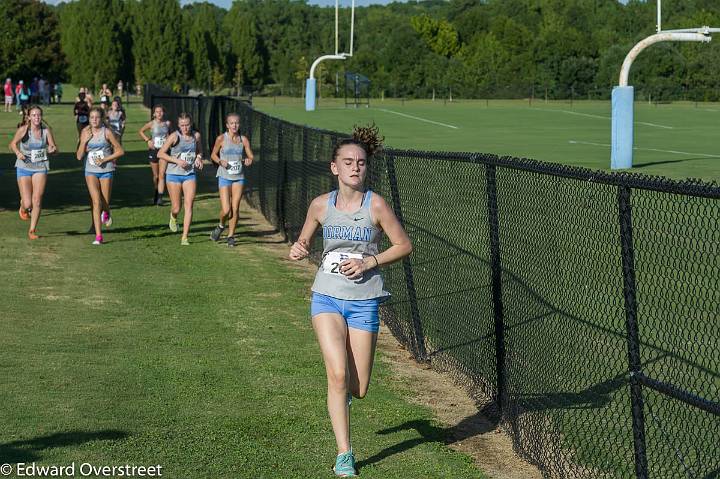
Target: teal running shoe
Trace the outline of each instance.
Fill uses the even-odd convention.
[[[332,469],[337,477],[355,477],[357,476],[355,468],[355,459],[352,450],[337,456],[335,465]]]

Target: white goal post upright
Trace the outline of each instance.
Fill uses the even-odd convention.
[[[316,106],[316,80],[314,76],[316,67],[324,60],[343,60],[353,55],[354,25],[354,18],[355,0],[352,0],[351,7],[351,18],[349,44],[349,52],[339,53],[339,0],[336,0],[335,5],[335,53],[321,56],[314,61],[310,68],[309,77],[306,82],[305,107],[306,111],[314,111]]]
[[[611,169],[623,169],[632,168],[633,159],[634,111],[634,88],[628,85],[629,72],[633,62],[644,49],[656,43],[668,41],[695,42],[711,42],[711,33],[720,32],[719,28],[710,28],[706,26],[698,28],[663,31],[661,27],[661,0],[657,0],[657,33],[646,38],[637,43],[627,55],[622,65],[618,84],[612,91],[611,150]]]

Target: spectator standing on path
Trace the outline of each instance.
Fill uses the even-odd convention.
[[[21,106],[20,93],[23,88],[23,84],[24,84],[23,80],[20,80],[16,86],[15,88],[16,110],[16,111],[21,112]]]
[[[51,86],[49,81],[45,81],[43,91],[42,93],[43,97],[43,102],[47,105],[51,104],[50,103],[50,96],[51,90],[50,86]]]
[[[4,85],[5,108],[4,112],[12,112],[13,96],[13,88],[12,83],[10,78],[7,78]]]
[[[55,86],[54,94],[55,98],[55,103],[59,104],[62,100],[62,96],[63,92],[62,85],[60,81],[58,81]]]
[[[39,102],[38,87],[38,78],[34,77],[29,87],[29,92],[30,98],[29,102],[33,104],[38,104]]]

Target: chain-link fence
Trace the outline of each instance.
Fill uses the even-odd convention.
[[[451,373],[475,395],[488,398],[502,425],[513,439],[516,451],[551,478],[720,478],[720,186],[694,181],[680,182],[631,174],[616,174],[484,154],[428,152],[389,149],[371,159],[367,185],[387,199],[408,231],[415,249],[411,257],[382,271],[392,297],[381,311],[386,326],[419,359]],[[196,125],[209,141],[222,131],[224,114],[232,110],[240,112],[242,133],[249,137],[257,161],[248,171],[248,201],[291,241],[298,237],[310,200],[334,187],[329,165],[333,144],[344,134],[295,125],[268,116],[239,101],[222,97],[194,99],[163,97],[162,102],[171,114],[198,105]],[[317,236],[311,249],[320,252],[322,240]]]

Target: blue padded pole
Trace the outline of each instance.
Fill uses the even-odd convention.
[[[625,169],[632,168],[633,158],[633,117],[634,87],[630,86],[615,86],[612,91],[611,162],[611,169]]]
[[[314,111],[316,104],[316,78],[310,78],[306,80],[306,88],[305,105],[306,111]]]

